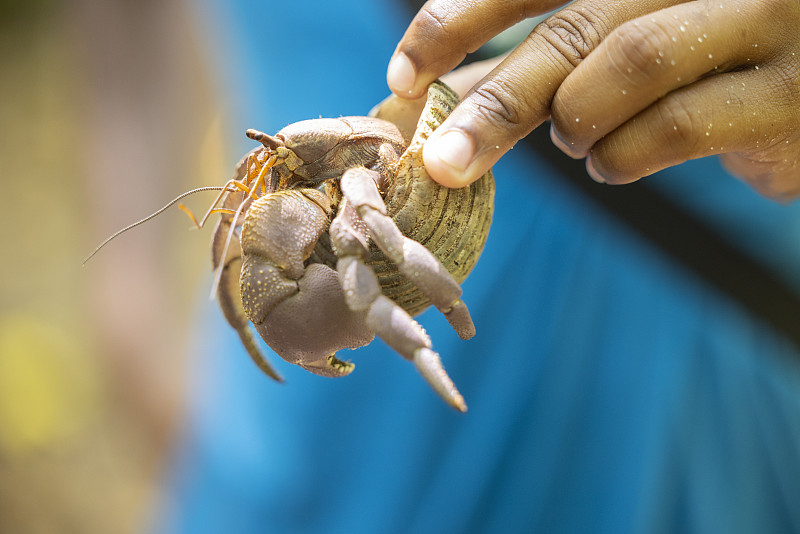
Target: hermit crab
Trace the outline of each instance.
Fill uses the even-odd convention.
[[[415,366],[424,378],[450,406],[465,412],[465,401],[445,371],[424,329],[412,318],[433,304],[441,311],[462,339],[471,338],[476,332],[466,305],[462,302],[460,285],[475,265],[487,238],[493,211],[494,183],[491,171],[466,188],[446,189],[429,178],[422,162],[422,145],[458,102],[457,94],[439,80],[430,85],[426,102],[414,131],[385,119],[398,115],[391,105],[376,108],[375,116],[309,120],[291,124],[273,136],[251,129],[246,136],[262,144],[245,155],[199,226],[213,213],[222,213],[212,240],[212,263],[216,273],[214,290],[223,314],[258,367],[277,381],[283,380],[261,353],[252,327],[281,358],[319,375],[336,377],[348,375],[355,366],[336,357],[337,351],[365,346],[377,335]]]
[[[493,210],[494,183],[491,171],[465,189],[447,189],[430,180],[422,164],[421,145],[457,104],[458,96],[442,82],[433,82],[412,139],[406,140],[396,125],[377,117],[347,117],[309,120],[291,124],[272,136],[250,129],[247,136],[263,144],[246,155],[238,165],[232,182],[242,190],[225,194],[223,213],[214,233],[212,249],[213,267],[219,271],[217,298],[226,319],[237,332],[251,357],[269,376],[281,380],[257,347],[249,322],[277,355],[314,373],[334,377],[348,375],[354,366],[335,357],[338,350],[366,345],[377,335],[404,357],[412,361],[434,390],[456,409],[466,410],[465,402],[443,368],[427,334],[412,317],[433,304],[443,313],[462,340],[476,333],[459,285],[473,268],[487,238]]]

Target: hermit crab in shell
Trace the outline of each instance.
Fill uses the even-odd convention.
[[[284,359],[317,374],[336,378],[350,373],[355,366],[336,357],[337,352],[369,344],[376,335],[415,366],[430,385],[450,406],[465,412],[465,401],[447,374],[426,332],[413,318],[432,304],[438,308],[463,340],[476,334],[459,285],[474,267],[487,238],[493,210],[494,183],[491,171],[467,187],[448,190],[428,177],[422,161],[422,145],[458,102],[458,96],[438,80],[429,87],[427,99],[414,131],[393,119],[401,114],[388,100],[373,116],[307,120],[289,125],[273,136],[250,129],[246,135],[262,144],[245,155],[202,222],[214,211],[222,214],[213,235],[212,250],[216,296],[225,318],[236,331],[253,361],[271,378],[283,380],[263,355],[252,332],[253,327],[273,351]]]

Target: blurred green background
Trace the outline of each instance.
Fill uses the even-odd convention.
[[[81,260],[110,233],[152,212],[185,189],[224,182],[237,158],[222,137],[224,112],[206,60],[210,44],[182,1],[6,1],[0,2],[0,173],[3,213],[0,237],[3,253],[0,293],[0,532],[137,532],[146,526],[151,505],[159,496],[159,477],[179,425],[190,342],[188,326],[208,305],[210,230],[188,233],[189,221],[176,209],[119,239],[82,268]],[[214,195],[188,200],[191,208],[201,211]]]

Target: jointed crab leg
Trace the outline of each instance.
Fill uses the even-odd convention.
[[[354,168],[346,172],[341,180],[341,187],[344,194],[355,206],[358,213],[370,230],[372,238],[384,254],[396,264],[402,273],[416,285],[422,292],[445,316],[450,324],[462,339],[468,339],[474,336],[475,328],[466,305],[460,299],[462,292],[461,288],[452,276],[436,257],[421,244],[402,235],[394,222],[387,214],[385,205],[378,190],[376,180],[380,179],[379,172],[363,168]]]
[[[463,412],[467,409],[463,398],[444,369],[438,354],[432,350],[430,339],[421,326],[403,309],[382,293],[376,275],[363,261],[367,254],[365,228],[357,213],[374,209],[368,205],[372,199],[354,193],[355,202],[348,196],[341,206],[339,213],[332,223],[329,232],[338,257],[337,268],[348,307],[354,311],[365,312],[365,324],[402,356],[412,361],[420,373],[434,390],[451,406]],[[374,184],[366,169],[358,169],[346,172],[345,177],[352,174],[359,174]]]

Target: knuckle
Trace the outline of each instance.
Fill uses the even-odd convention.
[[[485,83],[475,90],[470,98],[477,114],[494,127],[505,130],[518,130],[522,124],[522,119],[518,110],[520,101],[514,97],[509,88],[504,86],[500,81],[495,80]]]
[[[438,4],[429,2],[422,7],[415,22],[421,29],[432,34],[441,33],[447,33],[450,22],[447,11],[438,9]]]
[[[443,72],[447,72],[456,66],[462,61],[467,52],[461,48],[468,48],[469,35],[464,35],[457,11],[441,6],[441,2],[428,2],[419,10],[411,25],[411,33],[406,36],[401,44],[403,50],[419,68]]]
[[[461,17],[460,11],[443,6],[441,2],[427,2],[420,10],[414,20],[417,36],[430,43],[445,46],[454,41],[459,42],[464,36],[460,35],[459,28],[462,26],[458,23]]]
[[[695,111],[691,109],[683,99],[669,94],[657,105],[658,119],[651,125],[659,131],[654,133],[664,137],[665,145],[675,150],[695,154],[700,152],[703,131],[705,131],[703,118]]]
[[[643,21],[636,21],[622,25],[609,35],[606,41],[611,63],[623,78],[649,79],[653,74],[661,69],[661,58],[670,41],[669,29],[664,28],[659,22]]]
[[[601,42],[600,18],[593,16],[592,12],[586,9],[581,10],[566,8],[551,16],[537,26],[533,33],[538,35],[560,56],[570,63],[573,67],[578,65]]]

